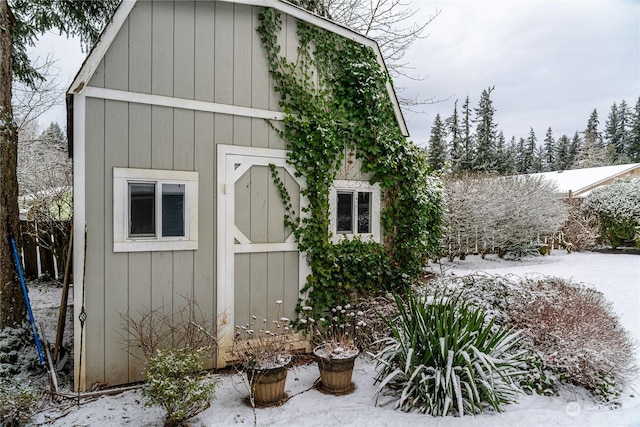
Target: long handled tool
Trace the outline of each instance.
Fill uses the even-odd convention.
[[[34,337],[39,358],[40,365],[45,365],[45,361],[42,346],[38,334],[31,307],[27,289],[19,256],[14,237],[10,233],[9,238],[19,276],[28,314]]]

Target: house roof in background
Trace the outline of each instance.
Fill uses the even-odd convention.
[[[588,168],[558,171],[532,174],[529,176],[536,177],[541,177],[555,183],[561,193],[569,194],[576,196],[584,197],[592,190],[608,181],[625,175],[637,169],[640,171],[640,163]],[[635,173],[640,175],[640,172]]]

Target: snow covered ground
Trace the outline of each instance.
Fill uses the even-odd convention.
[[[335,396],[324,394],[312,387],[319,375],[315,364],[296,367],[289,371],[286,390],[290,399],[282,406],[255,410],[257,424],[263,426],[393,426],[418,425],[441,426],[612,426],[629,427],[640,426],[640,380],[636,378],[625,390],[619,401],[621,405],[615,408],[605,405],[596,405],[584,391],[576,388],[564,388],[559,396],[547,397],[522,395],[517,404],[506,406],[504,413],[489,413],[473,417],[433,417],[426,415],[394,411],[389,396],[381,396],[377,406],[375,400],[376,387],[373,383],[375,364],[359,357],[354,373],[355,391],[349,395]],[[528,258],[521,261],[505,261],[490,256],[486,260],[473,256],[464,261],[447,262],[433,268],[444,274],[462,275],[475,271],[485,271],[491,274],[509,274],[522,275],[534,273],[558,276],[593,285],[612,301],[622,323],[640,343],[640,255],[581,253],[568,254],[556,250],[551,256]],[[69,410],[65,417],[52,420],[60,414],[53,410],[39,414],[35,422],[60,426],[161,426],[163,414],[159,408],[146,408],[139,389],[114,396],[104,396]],[[254,412],[244,401],[247,391],[237,375],[221,375],[221,384],[209,409],[190,421],[192,426],[225,426],[254,423]],[[636,356],[640,364],[640,355],[636,351]]]

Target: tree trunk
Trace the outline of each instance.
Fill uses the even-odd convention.
[[[26,318],[26,308],[20,285],[17,279],[16,269],[9,240],[9,232],[13,231],[15,238],[19,237],[18,185],[16,172],[17,168],[17,130],[13,121],[12,104],[12,61],[11,57],[12,37],[9,30],[14,21],[7,0],[0,0],[0,329],[20,325]]]

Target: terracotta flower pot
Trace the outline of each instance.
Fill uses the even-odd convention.
[[[355,360],[359,353],[357,352],[347,357],[330,357],[326,356],[326,352],[322,351],[322,346],[314,348],[314,353],[317,357],[322,389],[332,394],[340,394],[348,392],[352,389],[352,376]]]
[[[279,367],[266,369],[249,369],[247,373],[255,405],[260,406],[268,406],[273,405],[281,401],[285,396],[285,387],[287,372],[287,368],[283,366]]]

